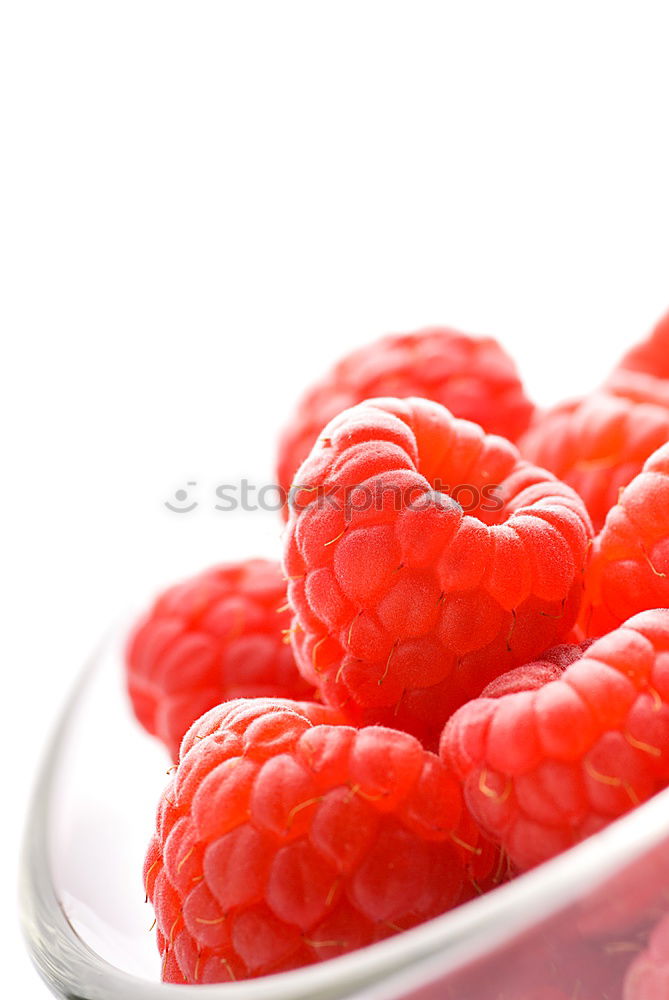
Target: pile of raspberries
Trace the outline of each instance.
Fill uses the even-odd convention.
[[[382,339],[346,357],[304,396],[279,444],[278,481],[286,496],[282,565],[260,558],[217,566],[162,593],[137,625],[128,642],[125,676],[139,723],[163,742],[174,761],[144,865],[145,890],[154,907],[163,980],[176,983],[218,983],[295,969],[371,944],[428,920],[552,858],[647,800],[669,783],[669,314],[590,395],[544,411],[529,402],[513,362],[496,341],[438,328]],[[638,946],[611,992],[576,992],[567,969],[556,982],[544,962],[545,980],[517,989],[516,998],[621,996],[634,1000],[669,998],[669,916]]]

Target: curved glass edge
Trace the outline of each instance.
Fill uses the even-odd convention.
[[[51,790],[68,721],[85,688],[97,660],[93,655],[62,711],[61,717],[44,753],[44,761],[36,781],[26,822],[19,878],[19,908],[24,935],[33,963],[43,980],[57,996],[71,998],[126,997],[140,994],[135,987],[145,985],[104,962],[81,940],[68,920],[57,897],[50,864],[48,842]]]
[[[353,996],[401,1000],[421,982],[429,982],[485,956],[599,887],[620,868],[644,855],[669,837],[669,789],[579,845],[537,869],[430,922],[368,948],[305,969],[241,983],[187,986],[151,982],[128,973],[102,959],[81,939],[69,921],[59,901],[51,870],[48,840],[51,791],[69,718],[97,663],[97,655],[88,664],[65,707],[50,742],[34,790],[25,830],[19,889],[21,919],[30,954],[39,974],[55,995],[74,1000],[136,999],[159,1000],[169,993],[184,1000],[197,1000],[205,995],[222,1000],[263,1000],[270,994],[274,1000],[344,1000]]]
[[[495,996],[505,1000],[547,996],[650,999],[647,978],[639,993],[638,960],[647,954],[650,939],[669,913],[669,788],[608,829],[606,838],[595,837],[536,871],[550,874],[552,884],[562,875],[570,879],[591,873],[576,894],[571,886],[561,904],[530,922],[524,929],[504,929],[495,941],[490,934],[484,943],[477,931],[454,948],[434,953],[356,993],[356,1000],[490,1000],[493,984]],[[514,884],[530,883],[527,875]]]

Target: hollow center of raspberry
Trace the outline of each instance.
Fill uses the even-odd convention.
[[[454,503],[459,507],[464,515],[472,516],[489,526],[504,523],[508,515],[503,486],[480,477],[472,476],[462,483],[449,483],[437,475],[429,481],[432,491],[431,496],[435,502],[443,506]]]

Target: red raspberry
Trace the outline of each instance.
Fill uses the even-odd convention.
[[[474,337],[445,328],[430,328],[410,334],[387,336],[343,358],[327,376],[306,393],[280,442],[278,475],[279,483],[288,493],[299,467],[306,458],[323,427],[341,411],[369,398],[384,396],[404,397],[417,396],[434,400],[448,407],[455,415],[478,423],[488,432],[502,435],[514,440],[527,428],[534,408],[526,397],[513,361],[494,339]]]
[[[228,702],[212,710],[190,728],[182,743],[180,762],[159,806],[155,833],[143,868],[146,891],[155,908],[165,981],[203,983],[259,976],[323,960],[379,940],[443,912],[475,894],[474,879],[488,878],[496,858],[463,809],[458,782],[441,762],[407,734],[374,726],[360,731],[344,725],[335,709],[279,700],[255,699]]]
[[[669,784],[669,610],[655,610],[636,616],[615,631],[597,641],[561,677],[537,690],[511,694],[497,699],[481,698],[466,705],[447,722],[439,749],[443,760],[462,778],[466,803],[480,826],[507,851],[513,866],[522,871],[542,862],[598,830]]]
[[[617,370],[623,370],[644,373],[660,379],[669,379],[669,312],[658,323],[647,339],[643,341],[630,350],[621,360]]]
[[[599,392],[583,400],[564,403],[542,415],[519,442],[520,451],[531,461],[548,469],[575,489],[584,499],[596,529],[600,530],[608,512],[617,500],[620,489],[627,485],[640,471],[647,458],[669,438],[669,407],[641,398],[641,389],[636,399],[607,392]]]
[[[669,843],[665,841],[656,845],[620,868],[580,900],[573,918],[573,925],[583,937],[589,939],[626,941],[647,939],[648,932],[669,907]]]
[[[582,614],[582,624],[588,635],[599,635],[614,628],[636,612],[659,607],[669,607],[669,443],[652,455],[639,474],[621,494],[618,504],[610,511],[603,529],[596,539],[586,577],[586,597]]]
[[[356,723],[380,723],[413,732],[429,747],[435,746],[443,723],[455,708],[476,695],[497,675],[532,658],[564,638],[574,623],[582,598],[582,571],[592,529],[583,503],[571,489],[523,460],[514,445],[450,414],[446,409],[428,400],[369,400],[332,420],[301,470],[300,478],[310,486],[297,492],[286,539],[285,560],[289,599],[295,611],[293,641],[297,662],[306,679],[318,686],[325,701],[343,708]]]
[[[613,1000],[620,997],[621,984],[630,959],[630,952],[620,948],[620,941],[583,942],[570,923],[571,912],[567,911],[556,918],[534,927],[508,944],[449,977],[431,992],[420,992],[420,1000]]]
[[[260,559],[215,567],[164,592],[135,630],[127,647],[127,683],[135,714],[146,730],[160,738],[176,760],[181,739],[195,719],[223,700],[240,697],[265,696],[308,698],[314,691],[298,674],[291,651],[285,640],[291,618],[286,605],[286,586],[279,564]]]
[[[665,915],[658,923],[651,935],[648,947],[636,957],[629,969],[625,979],[624,1000],[666,1000],[669,995],[669,915]]]

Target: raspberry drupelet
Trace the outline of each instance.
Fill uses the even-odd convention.
[[[154,906],[165,982],[207,983],[255,977],[321,961],[382,939],[443,912],[492,885],[499,858],[463,808],[458,782],[444,764],[407,734],[378,727],[356,730],[344,724],[334,708],[269,699],[230,701],[212,710],[190,728],[182,743],[180,761],[158,808],[156,830],[143,866],[146,891]]]
[[[358,724],[380,723],[409,731],[433,748],[447,716],[498,675],[528,661],[564,639],[574,624],[582,599],[584,562],[593,531],[583,502],[571,488],[522,459],[514,445],[424,399],[368,401],[339,415],[324,431],[298,476],[308,487],[296,493],[285,542],[284,563],[290,601],[295,613],[292,638],[298,667],[326,701],[342,709]]]
[[[135,713],[144,727],[164,743],[175,760],[183,734],[199,716],[223,700],[240,697],[271,696],[302,699],[312,696],[313,688],[299,675],[286,636],[291,617],[286,606],[286,587],[279,564],[261,558],[214,567],[162,593],[132,633],[126,656],[126,682]]]
[[[387,336],[352,353],[341,360],[328,375],[306,393],[282,436],[279,449],[278,482],[287,493],[293,484],[296,471],[308,455],[323,427],[340,412],[369,398],[383,396],[428,398],[445,405],[457,416],[477,422],[487,431],[515,440],[528,426],[535,406],[527,399],[514,363],[496,340],[488,337],[475,337],[447,328],[429,328],[414,333]]]
[[[657,609],[633,617],[621,627],[596,641],[556,680],[534,690],[519,691],[496,698],[479,698],[462,707],[447,723],[441,741],[440,756],[461,778],[466,803],[480,827],[506,851],[515,870],[526,870],[593,834],[669,784],[669,610]]]

